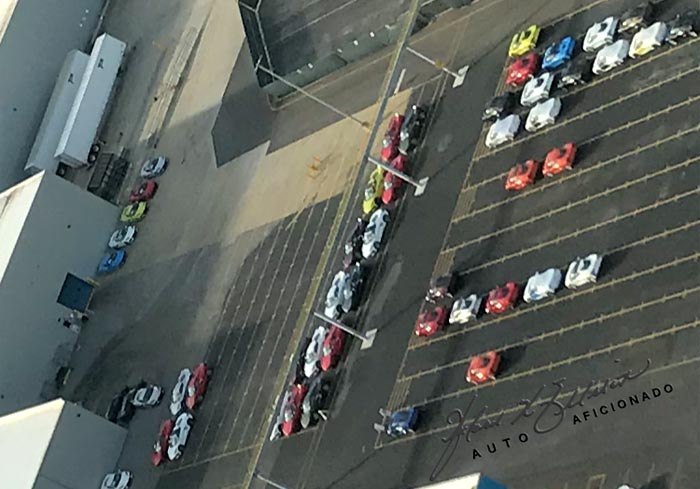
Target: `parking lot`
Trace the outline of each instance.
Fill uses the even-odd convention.
[[[698,431],[685,429],[694,422],[682,411],[696,399],[698,316],[692,305],[698,300],[700,270],[697,249],[700,169],[697,38],[686,39],[677,46],[666,46],[597,77],[587,84],[557,93],[564,109],[554,125],[532,134],[522,130],[513,142],[491,150],[483,144],[489,125],[480,126],[477,119],[487,99],[504,91],[508,34],[471,68],[468,93],[446,90],[438,103],[420,164],[420,175],[431,175],[431,188],[455,189],[454,199],[428,191],[428,196],[405,203],[361,320],[365,327],[380,326],[373,351],[354,350],[344,371],[343,392],[320,430],[284,441],[262,464],[276,479],[296,487],[411,487],[427,481],[454,427],[445,420],[456,408],[466,412],[473,395],[479,395],[471,416],[504,424],[471,436],[438,478],[482,470],[513,487],[615,487],[624,481],[640,487],[689,488],[700,468],[695,459]],[[597,251],[605,256],[597,283],[575,290],[560,290],[551,298],[460,326],[452,326],[430,338],[419,338],[411,333],[429,277],[456,270],[463,284],[457,295],[485,294],[509,280],[524,285],[532,274],[554,266],[565,271],[573,258]],[[592,382],[643,368],[648,358],[650,365],[643,378],[599,400],[611,402],[670,384],[674,394],[616,415],[575,427],[570,420],[559,430],[539,437],[529,426],[512,427],[502,420],[518,415],[520,399],[530,399],[542,385],[551,395],[554,381],[564,379],[563,399]],[[579,147],[573,170],[547,179],[539,178],[531,187],[515,193],[504,190],[505,175],[513,165],[531,158],[542,161],[548,150],[572,141]],[[636,2],[604,1],[587,3],[544,25],[537,51],[568,34],[580,40],[588,26],[608,15],[619,14]],[[418,406],[422,417],[415,435],[396,440],[379,435],[370,443],[370,424],[379,420],[375,410],[381,406],[394,410]],[[489,349],[503,353],[503,363],[495,381],[477,386],[466,384],[464,377],[470,358]],[[658,14],[665,21],[689,6],[689,2],[669,1],[660,3]],[[508,449],[501,439],[529,433],[528,448]],[[326,454],[342,439],[344,460],[330,459]],[[443,209],[449,220],[441,233]],[[529,18],[512,29],[528,26]],[[427,271],[422,258],[434,265]],[[472,447],[482,454],[473,459]]]
[[[601,378],[613,372],[612,358],[621,358],[624,365],[642,364],[646,358],[652,359],[652,372],[670,372],[696,366],[695,345],[699,337],[696,311],[683,305],[698,301],[698,257],[696,242],[699,221],[698,198],[700,175],[698,93],[697,38],[673,47],[667,46],[569,91],[558,93],[564,109],[554,126],[534,133],[521,133],[513,142],[491,150],[484,145],[484,130],[464,181],[434,273],[439,275],[455,269],[465,281],[461,293],[483,295],[496,285],[512,280],[523,285],[534,272],[554,266],[565,270],[571,259],[593,251],[605,254],[600,282],[584,289],[560,291],[555,297],[537,304],[522,304],[502,316],[484,317],[463,327],[453,327],[431,339],[411,337],[388,407],[392,410],[414,405],[425,409],[427,423],[415,437],[423,437],[446,432],[445,417],[478,391],[480,403],[489,407],[483,418],[497,417],[519,399],[562,377],[572,386],[585,385],[590,378]],[[505,175],[513,164],[531,158],[541,161],[548,150],[571,140],[579,147],[573,170],[512,195],[503,190]],[[495,382],[472,387],[463,381],[471,356],[490,350],[502,351],[505,363]],[[580,40],[590,15],[545,28],[541,47],[569,33]],[[505,68],[495,94],[504,90]],[[377,444],[412,442],[415,438],[391,442],[379,439]]]

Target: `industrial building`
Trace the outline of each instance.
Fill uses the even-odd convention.
[[[104,0],[4,0],[0,5],[0,65],[3,69],[0,78],[0,145],[3,149],[3,157],[0,163],[0,192],[25,178],[24,168],[55,83],[65,59],[71,50],[88,48],[97,25]]]
[[[99,488],[104,475],[114,470],[126,436],[126,430],[74,404],[58,399],[0,418],[0,459],[2,463],[2,487],[9,489],[93,489]]]
[[[0,416],[57,397],[56,375],[68,363],[78,336],[66,319],[74,311],[86,312],[93,292],[96,268],[105,251],[107,241],[117,221],[118,208],[51,173],[42,172],[1,193],[0,200],[0,307],[2,318],[0,325]]]

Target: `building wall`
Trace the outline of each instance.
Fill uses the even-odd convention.
[[[74,404],[66,402],[64,406],[50,442],[33,489],[51,489],[55,487],[63,489],[98,489],[105,474],[114,470],[126,436],[126,430]]]
[[[93,277],[98,263],[105,251],[108,238],[117,221],[118,209],[105,201],[52,174],[37,175],[42,179],[0,286],[0,310],[2,314],[0,327],[0,415],[55,397],[54,378],[59,367],[66,364],[78,336],[61,324],[68,311],[56,301],[67,273],[83,278]]]
[[[88,44],[94,31],[104,0],[18,0],[0,43],[0,145],[3,149],[0,165],[0,190],[6,189],[26,177],[23,169],[61,66],[67,54],[73,49],[90,50]]]

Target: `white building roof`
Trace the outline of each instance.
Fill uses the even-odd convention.
[[[4,34],[16,7],[18,0],[0,0],[0,41],[4,36]]]
[[[0,193],[0,237],[0,279],[1,283],[11,258],[29,212],[33,203],[43,176],[45,172],[41,172]]]
[[[2,487],[17,489],[33,489],[65,403],[62,399],[52,401],[8,415],[0,417],[0,458],[5,468],[13,468],[17,470],[3,470],[2,479]]]

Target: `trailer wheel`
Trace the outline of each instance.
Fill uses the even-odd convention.
[[[101,148],[100,144],[94,143],[96,144],[93,144],[90,150],[91,153],[99,153],[101,149]]]
[[[90,154],[89,154],[87,159],[89,163],[93,163],[96,161],[97,157],[97,155],[93,153],[92,153]]]

